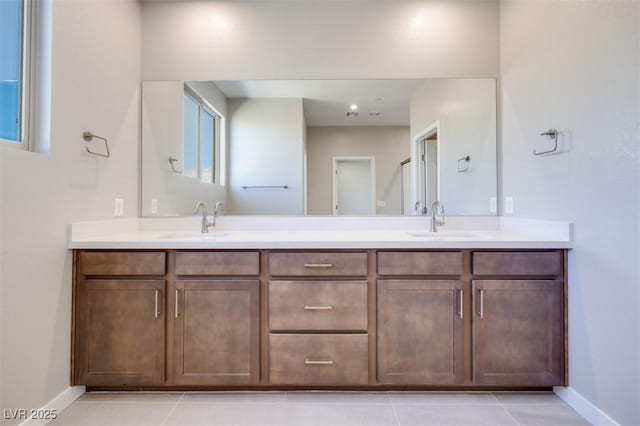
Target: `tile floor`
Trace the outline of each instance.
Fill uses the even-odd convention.
[[[559,426],[588,425],[587,421],[552,393],[473,393],[383,392],[379,393],[331,392],[195,393],[88,393],[65,410],[50,425],[222,425],[247,426],[251,425],[298,426],[356,426],[377,426],[458,425],[462,426],[481,425],[493,426],[506,425],[552,425]]]

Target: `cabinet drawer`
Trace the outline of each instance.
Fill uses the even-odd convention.
[[[269,262],[270,274],[276,276],[365,276],[367,273],[367,253],[363,252],[355,253],[351,252],[347,253],[341,252],[317,252],[313,253],[271,253],[269,256]]]
[[[561,251],[547,251],[543,252],[473,252],[473,275],[498,276],[558,276],[562,274],[563,266],[563,259]]]
[[[461,275],[463,272],[463,257],[461,252],[378,252],[378,274],[383,275]]]
[[[364,334],[353,335],[343,334],[319,334],[315,335],[303,334],[271,334],[269,344],[269,376],[271,384],[341,385],[368,384],[368,336]]]
[[[100,252],[82,251],[78,253],[78,260],[81,274],[88,275],[165,275],[165,252]]]
[[[232,275],[259,275],[259,252],[254,251],[250,252],[176,252],[175,271],[176,275],[188,276],[205,275],[231,276]]]
[[[269,322],[271,330],[367,330],[367,281],[270,281],[269,286]]]

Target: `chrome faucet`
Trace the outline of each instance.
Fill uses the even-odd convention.
[[[196,214],[201,210],[202,211],[201,228],[201,233],[208,233],[210,228],[216,226],[216,217],[224,211],[224,204],[221,202],[217,202],[214,210],[213,221],[211,222],[208,221],[206,204],[201,201],[197,201],[194,207],[193,213]]]
[[[438,226],[445,226],[445,215],[444,208],[441,202],[436,200],[432,203],[431,207],[431,211],[430,232],[438,232]],[[441,216],[441,220],[437,220],[438,209]]]

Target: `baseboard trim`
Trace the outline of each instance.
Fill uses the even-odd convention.
[[[66,389],[43,406],[40,410],[56,410],[58,415],[76,400],[85,393],[85,386],[73,386]],[[46,425],[51,419],[39,419],[31,418],[19,424],[22,426]]]
[[[617,422],[574,389],[570,387],[554,387],[553,390],[556,395],[592,424],[598,426],[621,426]]]

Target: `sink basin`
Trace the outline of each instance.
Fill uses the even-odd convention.
[[[159,236],[160,239],[179,239],[202,240],[213,240],[227,236],[229,234],[225,233],[213,232],[214,233],[186,232],[177,232],[173,233],[169,233],[165,234]]]
[[[480,239],[488,239],[489,237],[479,233],[464,231],[448,231],[428,232],[408,232],[408,235],[418,238],[433,239],[473,239],[471,240]]]

